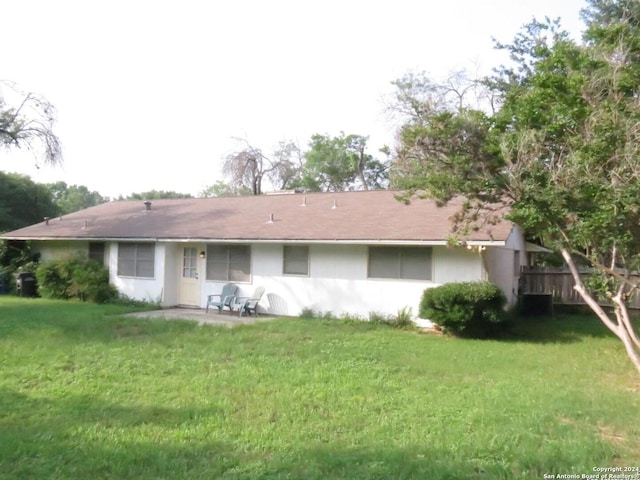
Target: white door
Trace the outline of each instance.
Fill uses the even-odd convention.
[[[200,307],[200,283],[198,250],[196,245],[184,245],[182,248],[182,260],[180,264],[180,280],[178,304],[186,306],[193,306]]]

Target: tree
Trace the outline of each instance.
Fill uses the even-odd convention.
[[[244,187],[238,187],[231,185],[229,185],[222,181],[217,181],[215,184],[207,186],[200,192],[198,196],[203,198],[218,197],[238,196],[243,195],[251,195],[252,193],[248,188]]]
[[[562,254],[573,276],[576,290],[605,325],[621,340],[630,359],[640,374],[640,340],[628,313],[627,302],[639,290],[629,275],[640,268],[640,131],[640,62],[640,11],[636,0],[591,0],[583,15],[588,24],[583,43],[575,43],[560,27],[558,21],[532,22],[519,33],[511,44],[497,46],[509,52],[514,65],[500,68],[486,83],[499,100],[496,113],[485,114],[466,108],[429,110],[425,122],[405,125],[401,131],[396,173],[398,183],[407,189],[405,201],[413,195],[433,197],[445,202],[459,194],[468,199],[457,220],[458,230],[483,217],[496,203],[509,205],[509,218]],[[598,304],[605,298],[614,306],[610,314]],[[590,267],[592,274],[585,276],[578,267],[581,262]],[[465,145],[467,137],[475,147]]]
[[[15,290],[16,282],[15,274],[25,272],[34,272],[40,259],[40,254],[32,251],[30,242],[22,240],[6,240],[2,239],[0,242],[0,293],[8,293]]]
[[[108,197],[103,197],[98,191],[89,191],[87,187],[83,185],[73,185],[69,186],[63,181],[59,181],[55,183],[47,185],[52,195],[54,203],[58,206],[61,214],[71,213],[77,211],[109,201]]]
[[[313,191],[338,191],[359,189],[382,188],[386,186],[388,176],[387,165],[366,152],[368,137],[357,135],[346,135],[342,132],[338,137],[317,134],[313,135],[309,145],[310,149],[305,153],[306,162],[303,168],[300,185]]]
[[[43,221],[43,217],[53,217],[60,214],[59,208],[54,203],[49,189],[46,185],[34,183],[29,176],[0,172],[0,231],[5,232]]]
[[[261,149],[253,146],[246,140],[236,139],[244,145],[241,150],[233,152],[226,157],[223,167],[223,173],[229,178],[232,187],[239,190],[248,189],[254,195],[260,195],[263,190],[263,183],[266,178],[277,189],[285,189],[289,187],[299,174],[302,164],[299,148],[292,142],[280,142],[271,156],[266,156]]]
[[[126,197],[120,195],[117,200],[142,200],[165,199],[192,198],[194,197],[191,194],[175,192],[176,191],[152,190],[144,192],[136,193],[132,193]]]
[[[58,164],[62,162],[62,150],[60,140],[53,132],[53,126],[55,122],[55,109],[46,99],[32,93],[25,93],[13,84],[3,81],[0,85],[0,146],[7,148],[28,148],[43,158],[45,163],[52,164]]]

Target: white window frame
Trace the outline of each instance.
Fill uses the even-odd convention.
[[[155,278],[155,244],[148,242],[119,242],[118,247],[117,274],[120,277],[147,278]],[[147,276],[144,266],[150,263],[151,267],[151,274]]]
[[[283,262],[282,267],[283,275],[300,276],[309,276],[309,246],[305,245],[283,245]]]
[[[409,246],[370,246],[368,250],[368,278],[373,278],[399,280],[408,280],[433,281],[433,251],[432,247]],[[425,275],[420,276],[415,274],[415,270],[416,260],[422,260],[425,264],[425,269],[418,270]],[[422,259],[418,258],[423,255]]]
[[[247,244],[212,244],[207,246],[206,265],[206,280],[211,281],[243,283],[250,283],[252,275],[251,266],[251,246]],[[233,261],[232,254],[235,250],[236,255],[242,249],[246,251],[247,257],[241,261]],[[216,264],[223,271],[224,275],[219,275],[215,268]],[[239,271],[234,266],[242,268],[246,268],[246,272],[240,270],[241,274],[238,274]]]

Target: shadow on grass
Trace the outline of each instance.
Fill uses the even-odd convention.
[[[591,338],[601,338],[614,337],[613,333],[593,314],[581,312],[583,313],[563,313],[551,316],[547,315],[532,316],[512,315],[504,323],[471,326],[458,336],[463,339],[500,341],[505,342],[521,342],[545,344],[551,343],[558,344],[565,344],[578,343]],[[640,327],[639,321],[635,318],[636,326]]]
[[[148,337],[160,334],[191,330],[197,327],[196,323],[184,321],[175,321],[169,322],[150,319],[139,319],[125,318],[123,314],[144,310],[144,308],[113,304],[101,305],[71,301],[36,299],[5,298],[0,298],[0,336],[5,337],[18,335],[59,334],[70,340],[107,342],[129,337]]]
[[[373,439],[371,446],[336,445],[324,444],[320,439],[311,439],[307,442],[278,448],[223,437],[223,432],[207,432],[197,428],[206,417],[220,415],[221,409],[181,409],[114,405],[88,397],[33,398],[7,389],[0,391],[0,478],[20,478],[169,479],[198,478],[247,479],[388,479],[428,478],[432,479],[513,478],[521,465],[527,464],[528,473],[537,478],[549,469],[537,460],[514,458],[515,466],[496,460],[501,454],[479,445],[476,456],[462,457],[451,450],[424,445],[410,445],[402,448],[380,444],[381,439]],[[570,468],[571,457],[554,459],[556,468]],[[140,428],[148,426],[163,426],[164,430]]]
[[[162,465],[173,456],[178,464],[185,464],[194,454],[188,448],[179,455],[162,447],[162,439],[158,438],[158,443],[137,443],[140,434],[135,431],[159,427],[170,430],[212,416],[221,415],[221,410],[214,407],[205,409],[191,408],[169,408],[153,406],[117,405],[87,396],[61,396],[57,398],[31,397],[4,388],[0,392],[0,478],[145,478],[161,478]],[[212,453],[218,454],[223,448],[212,442],[207,448]]]
[[[583,314],[560,314],[553,316],[540,316],[518,317],[511,322],[506,330],[498,339],[503,341],[541,343],[559,343],[564,344],[581,342],[586,338],[605,338],[614,336],[595,315]]]
[[[0,389],[0,407],[2,407],[0,436],[7,435],[14,426],[13,435],[22,436],[31,423],[34,429],[41,430],[60,428],[68,428],[76,424],[92,423],[102,428],[124,428],[145,425],[157,425],[169,427],[220,414],[223,409],[212,407],[204,409],[184,408],[179,409],[153,406],[141,406],[135,405],[123,406],[103,401],[90,396],[63,396],[56,398],[31,397],[8,389]]]

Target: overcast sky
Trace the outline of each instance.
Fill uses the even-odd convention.
[[[337,0],[237,0],[233,1],[197,0],[77,0],[0,0],[0,30],[4,39],[0,65],[0,79],[16,82],[24,89],[43,95],[57,108],[56,132],[64,146],[64,166],[36,168],[32,153],[0,152],[0,170],[23,173],[42,183],[59,180],[88,187],[110,197],[155,189],[197,194],[205,187],[222,179],[222,159],[239,145],[233,138],[242,137],[269,154],[281,140],[293,140],[305,147],[313,133],[336,135],[340,132],[369,135],[373,155],[378,147],[392,142],[394,127],[385,114],[384,97],[393,92],[390,82],[406,73],[425,71],[436,79],[462,68],[486,72],[506,60],[493,49],[492,37],[508,43],[523,24],[534,18],[561,17],[563,26],[578,38],[583,26],[578,16],[585,0]]]

